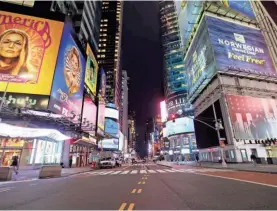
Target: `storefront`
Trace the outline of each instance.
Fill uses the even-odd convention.
[[[70,138],[65,136],[58,131],[50,129],[27,128],[9,125],[8,124],[0,123],[0,166],[10,166],[14,156],[18,156],[19,160],[19,166],[30,166],[46,164],[60,164],[61,160],[64,139]]]

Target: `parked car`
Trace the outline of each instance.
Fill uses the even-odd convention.
[[[100,163],[100,168],[112,168],[116,167],[116,162],[114,158],[108,157],[107,158],[103,158],[101,159],[99,165]]]

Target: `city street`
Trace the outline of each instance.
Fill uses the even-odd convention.
[[[49,179],[41,180],[0,183],[0,209],[67,209],[132,210],[144,210],[193,209],[277,209],[277,203],[276,198],[277,192],[276,183],[266,183],[268,177],[269,181],[277,181],[277,175],[256,173],[248,174],[242,178],[239,175],[246,173],[229,170],[211,169],[187,167],[179,168],[169,168],[151,163],[145,165],[141,164],[130,166],[125,166],[115,169],[107,169],[94,171],[57,179]],[[254,176],[256,178],[264,178],[259,181],[253,180]],[[249,182],[245,182],[241,180],[248,180],[247,175],[249,176]],[[223,178],[230,175],[229,179]]]

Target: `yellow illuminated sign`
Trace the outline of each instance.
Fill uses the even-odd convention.
[[[34,94],[45,95],[50,94],[55,67],[63,29],[63,22],[56,21],[18,14],[0,11],[0,91],[4,91],[9,82],[7,92]]]
[[[86,53],[87,55],[86,72],[85,79],[85,83],[94,96],[96,96],[97,86],[97,80],[98,70],[99,68],[97,62],[91,49],[89,45],[87,45]]]

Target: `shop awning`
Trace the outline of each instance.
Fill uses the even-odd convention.
[[[19,138],[43,138],[52,139],[58,141],[62,141],[72,138],[62,134],[62,133],[57,130],[53,129],[30,128],[24,127],[15,126],[4,123],[0,123],[0,136],[4,137]]]

